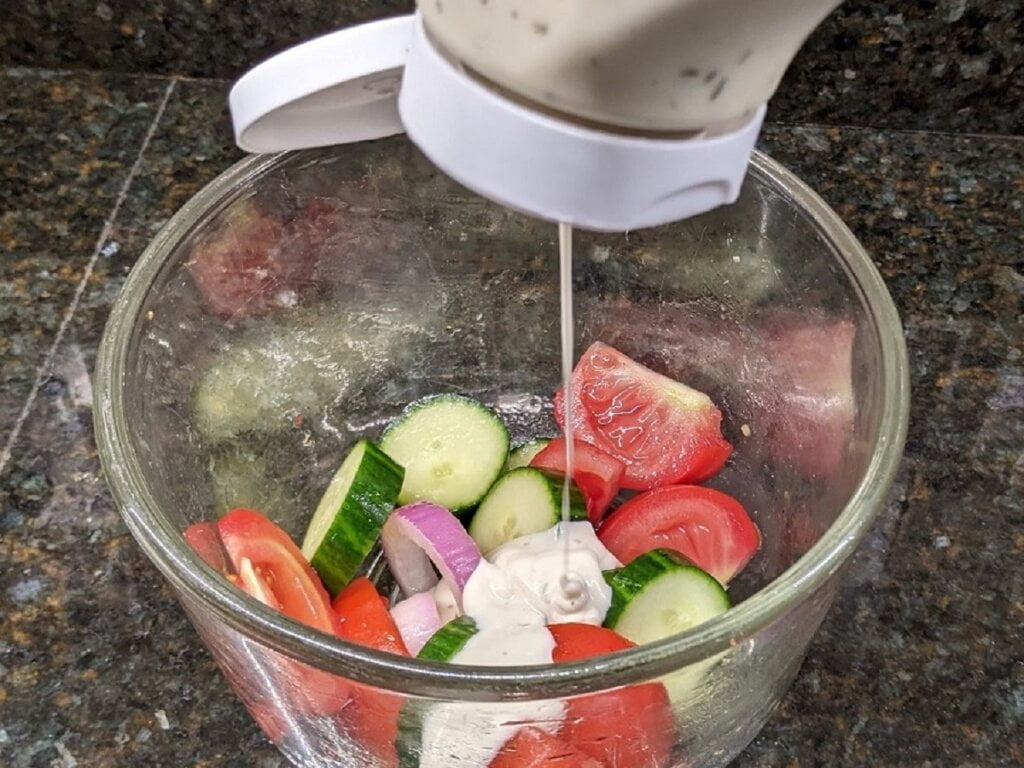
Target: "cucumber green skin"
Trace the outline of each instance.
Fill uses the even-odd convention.
[[[512,450],[506,463],[505,468],[506,472],[519,468],[528,466],[534,457],[551,442],[551,438],[535,438]]]
[[[417,659],[442,662],[447,662],[458,653],[478,630],[474,620],[463,615],[442,626],[427,642],[417,655]],[[419,764],[419,746],[421,741],[422,715],[430,705],[422,700],[409,699],[400,711],[396,747],[400,768],[416,768]]]
[[[489,516],[487,502],[501,492],[502,485],[511,477],[518,476],[525,473],[535,473],[547,480],[547,486],[553,512],[549,528],[562,521],[561,512],[563,475],[533,467],[519,467],[501,476],[490,489],[477,508],[468,528],[471,537],[479,544],[488,538],[482,535],[482,527],[488,524]],[[570,483],[570,520],[574,521],[589,520],[585,499],[575,483]]]
[[[605,618],[604,626],[614,629],[632,600],[644,591],[648,585],[665,574],[674,571],[689,571],[694,579],[707,585],[708,589],[720,594],[726,609],[731,605],[728,596],[717,580],[709,574],[697,567],[686,562],[670,550],[658,549],[643,554],[621,568],[605,571],[603,575],[612,592],[611,604]]]
[[[461,616],[450,621],[435,632],[417,654],[417,659],[432,661],[447,662],[461,650],[472,636],[478,632],[477,626],[474,620],[467,616]]]
[[[352,479],[349,489],[337,510],[326,534],[317,548],[310,562],[332,597],[342,590],[353,578],[378,539],[383,525],[396,504],[404,477],[404,469],[374,445],[364,440],[355,445],[364,445],[365,451]]]
[[[510,440],[507,427],[499,415],[492,409],[480,402],[464,395],[447,393],[426,396],[408,404],[397,418],[384,429],[378,442],[384,450],[389,436],[402,427],[409,417],[425,409],[438,402],[445,401],[474,406],[481,414],[485,414],[491,418],[496,426],[504,436],[505,446],[505,460],[499,463],[492,477],[487,478],[486,485],[481,484],[483,489],[476,498],[448,509],[454,514],[460,516],[475,509],[493,483],[498,479],[508,459]]]

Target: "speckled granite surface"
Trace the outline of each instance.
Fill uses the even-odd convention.
[[[99,470],[93,443],[89,378],[103,321],[126,272],[167,215],[235,158],[223,112],[223,83],[9,69],[0,75],[0,365],[0,435],[6,441],[25,412],[0,474],[0,765],[18,768],[49,766],[284,766],[231,696],[168,591],[122,526]],[[1024,139],[800,126],[770,126],[762,137],[764,147],[803,176],[837,209],[874,256],[902,312],[911,353],[914,399],[907,455],[891,499],[853,568],[790,693],[759,738],[736,763],[743,768],[833,766],[1018,766],[1024,764],[1024,340]]]
[[[852,0],[843,5],[813,35],[789,71],[768,117],[775,121],[1012,134],[1024,131],[1024,18],[1018,0]],[[322,0],[253,0],[243,3],[220,0],[154,0],[143,4],[120,0],[19,0],[0,17],[0,63],[62,68],[72,67],[233,78],[264,57],[297,42],[341,26],[412,9],[413,0],[357,0],[339,3]]]

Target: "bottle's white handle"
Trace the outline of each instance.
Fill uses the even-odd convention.
[[[256,66],[236,82],[228,96],[237,145],[248,152],[275,152],[373,139],[404,132],[397,110],[396,97],[413,30],[413,15],[406,15],[347,28],[298,45]]]

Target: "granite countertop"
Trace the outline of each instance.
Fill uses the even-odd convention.
[[[765,128],[761,146],[808,181],[843,217],[874,257],[904,318],[912,368],[913,403],[906,455],[888,504],[861,550],[793,686],[763,732],[738,760],[737,766],[1024,766],[1024,164],[1019,102],[1009,98],[993,132],[985,134],[971,94],[958,93],[940,131],[922,130],[932,118],[881,116],[873,128],[870,109],[843,125],[816,124],[827,112],[793,108]],[[225,81],[172,74],[50,69],[67,63],[43,60],[42,65],[0,67],[0,640],[0,766],[284,766],[226,686],[164,583],[125,530],[104,483],[93,442],[90,376],[105,317],[129,269],[157,229],[191,194],[240,156],[232,146],[224,109]],[[944,15],[974,12],[962,1],[941,4]],[[10,39],[11,18],[0,29]]]

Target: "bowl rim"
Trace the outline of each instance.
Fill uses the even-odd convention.
[[[455,701],[533,700],[591,692],[648,680],[709,658],[746,639],[816,593],[840,568],[852,553],[885,502],[902,456],[909,414],[909,368],[901,321],[881,276],[859,242],[834,211],[795,174],[759,151],[754,151],[749,172],[788,197],[828,236],[849,276],[858,289],[879,341],[883,404],[876,444],[866,471],[835,521],[806,553],[769,584],[727,612],[684,633],[618,653],[566,664],[502,667],[448,665],[409,659],[359,646],[320,633],[266,607],[234,587],[195,554],[149,492],[123,408],[122,389],[133,331],[150,287],[177,243],[207,214],[245,184],[296,154],[254,155],[241,160],[203,187],[161,229],[135,264],[112,308],[97,355],[94,402],[97,446],[104,473],[129,531],[177,592],[249,638],[310,665],[368,685],[406,694]]]

